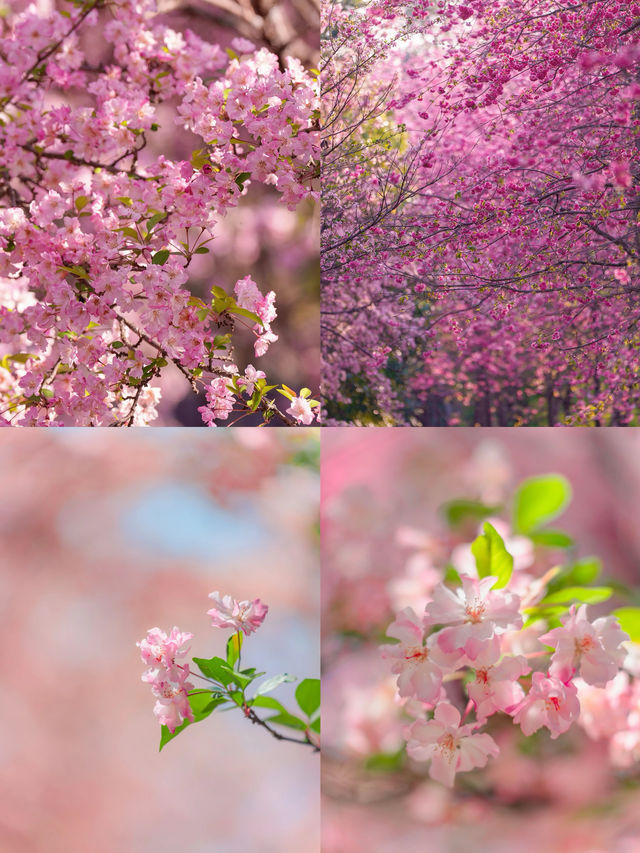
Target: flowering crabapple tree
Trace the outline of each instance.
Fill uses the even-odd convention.
[[[187,727],[208,717],[217,709],[227,710],[237,707],[250,722],[261,727],[276,739],[310,746],[317,752],[320,748],[320,679],[302,679],[295,692],[298,708],[294,714],[269,694],[282,683],[295,681],[294,677],[284,673],[266,678],[254,688],[250,686],[266,674],[253,668],[241,668],[243,639],[257,631],[267,615],[268,607],[258,599],[251,601],[238,601],[227,595],[222,596],[216,591],[209,596],[213,601],[213,608],[208,611],[214,627],[233,631],[226,644],[226,658],[215,656],[209,659],[194,657],[193,662],[200,672],[194,672],[185,660],[193,634],[174,627],[168,635],[157,627],[149,630],[146,638],[137,643],[144,663],[149,667],[142,676],[142,681],[150,685],[155,699],[154,714],[161,725],[160,750]],[[192,682],[191,678],[199,679],[197,688]],[[246,695],[250,687],[252,696]],[[266,718],[260,714],[271,714]]]
[[[557,475],[526,479],[516,493],[511,534],[503,538],[496,527],[504,527],[492,508],[473,501],[454,501],[447,506],[450,519],[491,517],[475,540],[458,551],[457,568],[451,564],[433,584],[422,612],[403,607],[387,630],[387,636],[396,643],[383,645],[382,652],[396,677],[398,701],[407,722],[405,729],[406,753],[418,765],[428,761],[430,778],[451,788],[458,773],[486,767],[500,752],[494,735],[506,725],[517,726],[526,740],[545,728],[553,741],[577,724],[593,739],[608,739],[613,765],[629,769],[640,759],[640,689],[637,644],[640,640],[640,607],[623,607],[595,619],[588,609],[617,593],[633,595],[621,585],[591,585],[598,572],[597,562],[586,560],[553,567],[540,574],[522,568],[521,558],[523,537],[543,547],[572,548],[572,539],[562,531],[546,526],[569,503],[569,483]]]
[[[328,52],[343,99],[348,144],[338,165],[329,143],[332,207],[325,223],[326,277],[323,324],[327,414],[338,422],[444,425],[626,425],[636,423],[638,363],[637,305],[639,177],[637,173],[640,5],[612,0],[558,4],[543,0],[526,5],[508,0],[403,4],[390,1],[343,11],[353,29],[360,21],[373,62],[361,69],[369,99],[351,96],[355,75],[339,63],[350,46]],[[354,201],[358,217],[340,217]],[[375,91],[388,92],[384,105],[375,101]],[[382,53],[378,47],[409,33]]]
[[[209,426],[257,412],[266,420],[291,425],[312,423],[318,405],[307,388],[299,391],[269,383],[266,373],[252,364],[237,365],[233,345],[243,335],[253,336],[255,363],[278,340],[276,292],[248,276],[211,287],[209,299],[193,296],[188,287],[193,257],[210,252],[213,230],[256,182],[273,187],[290,210],[315,195],[318,80],[293,57],[283,58],[240,37],[226,51],[189,31],[177,32],[159,20],[155,0],[70,0],[43,18],[33,6],[4,18],[0,49],[0,394],[0,426],[69,425],[116,426],[148,425],[155,417],[160,390],[153,383],[167,371],[177,371],[194,394],[206,393],[201,418]],[[200,143],[188,161],[150,153],[149,139],[166,125],[193,133]],[[109,59],[97,63],[83,50],[82,35],[98,25],[111,49]]]

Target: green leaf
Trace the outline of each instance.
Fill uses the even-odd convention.
[[[135,241],[138,242],[140,241],[140,236],[133,228],[129,227],[123,227],[115,230],[122,232],[126,236]]]
[[[534,544],[550,547],[567,548],[574,546],[574,540],[567,534],[562,531],[549,529],[530,533],[529,537]]]
[[[556,618],[568,611],[568,607],[565,605],[555,605],[557,606],[541,607],[537,606],[523,609],[523,612],[527,617],[524,623],[523,627],[527,627],[539,620],[544,619],[548,621],[553,618]]]
[[[502,538],[490,523],[485,522],[483,526],[483,533],[472,543],[471,548],[472,553],[475,558],[479,578],[483,578],[491,575],[497,578],[493,588],[502,588],[509,582],[513,569],[513,558],[507,551]]]
[[[452,527],[457,527],[465,521],[469,519],[474,520],[480,520],[494,514],[499,511],[500,506],[489,506],[477,501],[461,499],[457,499],[444,504],[441,509],[448,523]]]
[[[308,727],[308,723],[286,711],[285,712],[277,714],[266,719],[271,724],[276,724],[299,730],[305,731]]]
[[[611,587],[588,587],[572,586],[552,592],[541,601],[539,605],[577,601],[588,604],[593,604],[605,601],[611,597],[613,591]]]
[[[75,201],[75,207],[78,212],[82,210],[89,202],[89,198],[86,196],[78,196]]]
[[[198,666],[203,675],[216,681],[226,686],[234,680],[234,673],[229,666],[226,661],[219,657],[215,656],[210,659],[193,658],[193,662]]]
[[[261,318],[256,314],[252,312],[238,306],[234,304],[225,309],[229,313],[242,316],[247,318],[251,320],[256,324],[263,326],[264,324]]]
[[[541,527],[561,514],[569,504],[572,495],[570,484],[563,476],[553,474],[529,478],[522,483],[516,492],[514,510],[514,527],[517,532],[527,534],[537,532]]]
[[[406,753],[404,747],[396,753],[378,753],[370,756],[366,759],[365,766],[368,770],[386,772],[390,772],[399,771],[402,767],[406,758]]]
[[[268,678],[260,684],[256,692],[256,696],[270,692],[282,683],[296,681],[295,677],[285,673]]]
[[[241,172],[236,176],[235,181],[238,187],[242,190],[245,182],[250,176],[250,172]]]
[[[280,713],[287,714],[289,713],[285,707],[276,699],[270,696],[262,695],[257,695],[252,699],[248,701],[250,705],[258,707],[271,709],[279,711]]]
[[[217,706],[225,703],[226,699],[223,697],[217,697],[209,691],[200,691],[189,694],[188,699],[194,715],[194,723],[202,720],[209,716]],[[161,737],[159,749],[161,751],[166,744],[174,738],[186,728],[193,723],[186,719],[181,725],[177,727],[172,734],[166,725],[161,726]]]
[[[166,213],[155,213],[147,222],[147,228],[150,232],[154,226],[166,218]]]
[[[169,257],[171,251],[164,249],[155,253],[152,257],[152,263],[155,265],[163,265]]]
[[[228,639],[226,648],[227,654],[227,662],[229,667],[233,668],[240,657],[240,651],[242,647],[243,639],[243,634],[241,631],[235,633]]]
[[[302,680],[296,689],[295,694],[298,705],[305,714],[310,717],[319,709],[321,700],[321,687],[319,679],[306,678]]]
[[[550,593],[562,588],[577,586],[584,586],[593,583],[602,571],[602,562],[596,557],[585,557],[563,568],[562,572],[549,584]]]
[[[631,641],[635,643],[640,643],[640,608],[636,607],[622,607],[613,611],[612,615],[616,617],[623,631],[627,633]]]
[[[1,366],[7,369],[10,362],[14,362],[24,364],[30,359],[39,360],[36,355],[28,353],[16,353],[14,354],[8,354],[2,357],[0,362]]]
[[[195,254],[206,254],[210,252],[209,248],[205,246],[200,246],[195,250]]]

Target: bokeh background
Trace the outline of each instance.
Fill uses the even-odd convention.
[[[640,496],[640,434],[637,430],[529,429],[395,429],[335,428],[322,431],[323,696],[323,850],[327,853],[393,853],[462,853],[474,848],[490,853],[637,853],[640,849],[640,775],[638,765],[622,770],[611,767],[606,743],[591,741],[579,728],[553,742],[543,733],[532,740],[528,755],[509,724],[500,732],[501,755],[487,770],[483,783],[466,780],[450,792],[428,779],[428,764],[408,765],[397,758],[402,746],[403,722],[395,702],[395,681],[378,649],[395,611],[411,603],[417,609],[459,544],[473,540],[477,524],[453,532],[439,510],[446,501],[463,498],[508,505],[519,482],[528,475],[563,473],[574,487],[571,506],[553,526],[567,531],[577,542],[572,558],[601,557],[604,577],[636,590],[640,584],[640,526],[636,517]],[[631,602],[617,597],[590,610],[591,616]],[[560,562],[563,555],[554,551],[544,559]]]
[[[5,430],[0,441],[0,611],[5,637],[0,655],[0,852],[5,853],[149,853],[253,851],[310,851],[319,849],[319,756],[307,748],[277,741],[235,712],[218,713],[185,731],[159,754],[160,728],[152,714],[153,696],[140,677],[144,669],[135,644],[153,626],[193,631],[192,656],[223,655],[228,632],[210,627],[208,593],[217,589],[240,598],[259,597],[271,607],[263,627],[246,641],[242,660],[272,674],[285,671],[300,677],[319,677],[318,431],[238,429],[230,430],[90,431]],[[287,705],[296,685],[286,684],[273,693]]]

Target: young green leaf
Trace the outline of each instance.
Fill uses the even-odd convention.
[[[534,544],[542,545],[547,547],[564,548],[568,548],[574,546],[574,540],[567,534],[559,530],[549,529],[530,533],[529,537]]]
[[[460,499],[456,499],[444,504],[441,509],[450,527],[456,527],[468,520],[481,520],[499,511],[500,507],[496,506],[489,506],[477,501]]]
[[[243,642],[243,633],[239,630],[229,638],[227,642],[227,664],[233,669],[240,656],[240,652]]]
[[[617,618],[622,630],[626,632],[629,636],[631,641],[635,643],[640,643],[640,608],[636,607],[623,607],[614,610],[612,614]]]
[[[277,700],[271,696],[261,695],[256,695],[253,699],[248,700],[248,704],[252,706],[276,710],[283,714],[289,714],[286,708]]]
[[[471,544],[471,550],[476,562],[478,577],[483,578],[491,575],[497,578],[493,588],[501,588],[506,586],[510,579],[513,569],[513,558],[506,549],[502,538],[490,523],[485,522],[483,526],[483,533]]]
[[[321,687],[319,679],[306,678],[302,680],[296,689],[295,693],[296,699],[301,710],[310,718],[319,708],[321,700]]]
[[[259,685],[256,692],[256,696],[270,692],[282,683],[291,682],[296,680],[294,676],[283,673],[269,678],[267,679]]]
[[[565,510],[571,499],[571,486],[564,476],[552,474],[528,478],[522,483],[516,492],[514,508],[514,527],[516,532],[527,534],[538,532],[541,527],[558,516]]]
[[[602,602],[610,598],[613,593],[612,587],[584,587],[575,586],[564,588],[553,592],[546,596],[539,605],[570,602],[575,601],[588,604],[593,604]]]
[[[308,728],[308,723],[301,719],[285,711],[284,713],[280,713],[266,719],[269,724],[276,724],[299,730],[304,731]]]
[[[169,257],[171,251],[164,249],[155,253],[152,257],[152,263],[155,265],[163,265]]]
[[[203,659],[194,657],[193,661],[198,667],[203,675],[216,681],[226,686],[233,681],[234,673],[226,661],[219,657],[214,657],[210,659]]]

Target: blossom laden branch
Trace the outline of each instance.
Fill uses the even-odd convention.
[[[208,717],[220,706],[237,707],[250,722],[261,727],[277,740],[308,746],[318,752],[320,748],[320,679],[303,679],[296,688],[295,695],[299,710],[293,714],[278,700],[268,694],[281,684],[296,680],[285,673],[268,678],[258,684],[252,696],[247,695],[248,688],[266,674],[253,668],[241,668],[243,638],[257,631],[267,615],[268,607],[258,599],[251,601],[238,601],[227,595],[222,596],[217,591],[210,594],[214,606],[208,611],[213,626],[234,631],[227,641],[226,658],[215,656],[209,659],[192,658],[200,673],[191,670],[189,664],[182,662],[190,649],[186,645],[194,636],[190,633],[182,632],[175,626],[168,636],[158,628],[150,629],[146,638],[137,643],[143,662],[149,666],[141,679],[150,684],[156,700],[154,714],[162,727],[160,749],[187,727]],[[189,678],[196,678],[210,685],[208,689],[195,689]],[[260,717],[256,709],[272,712],[267,718]],[[281,728],[297,731],[298,736],[282,733]]]

